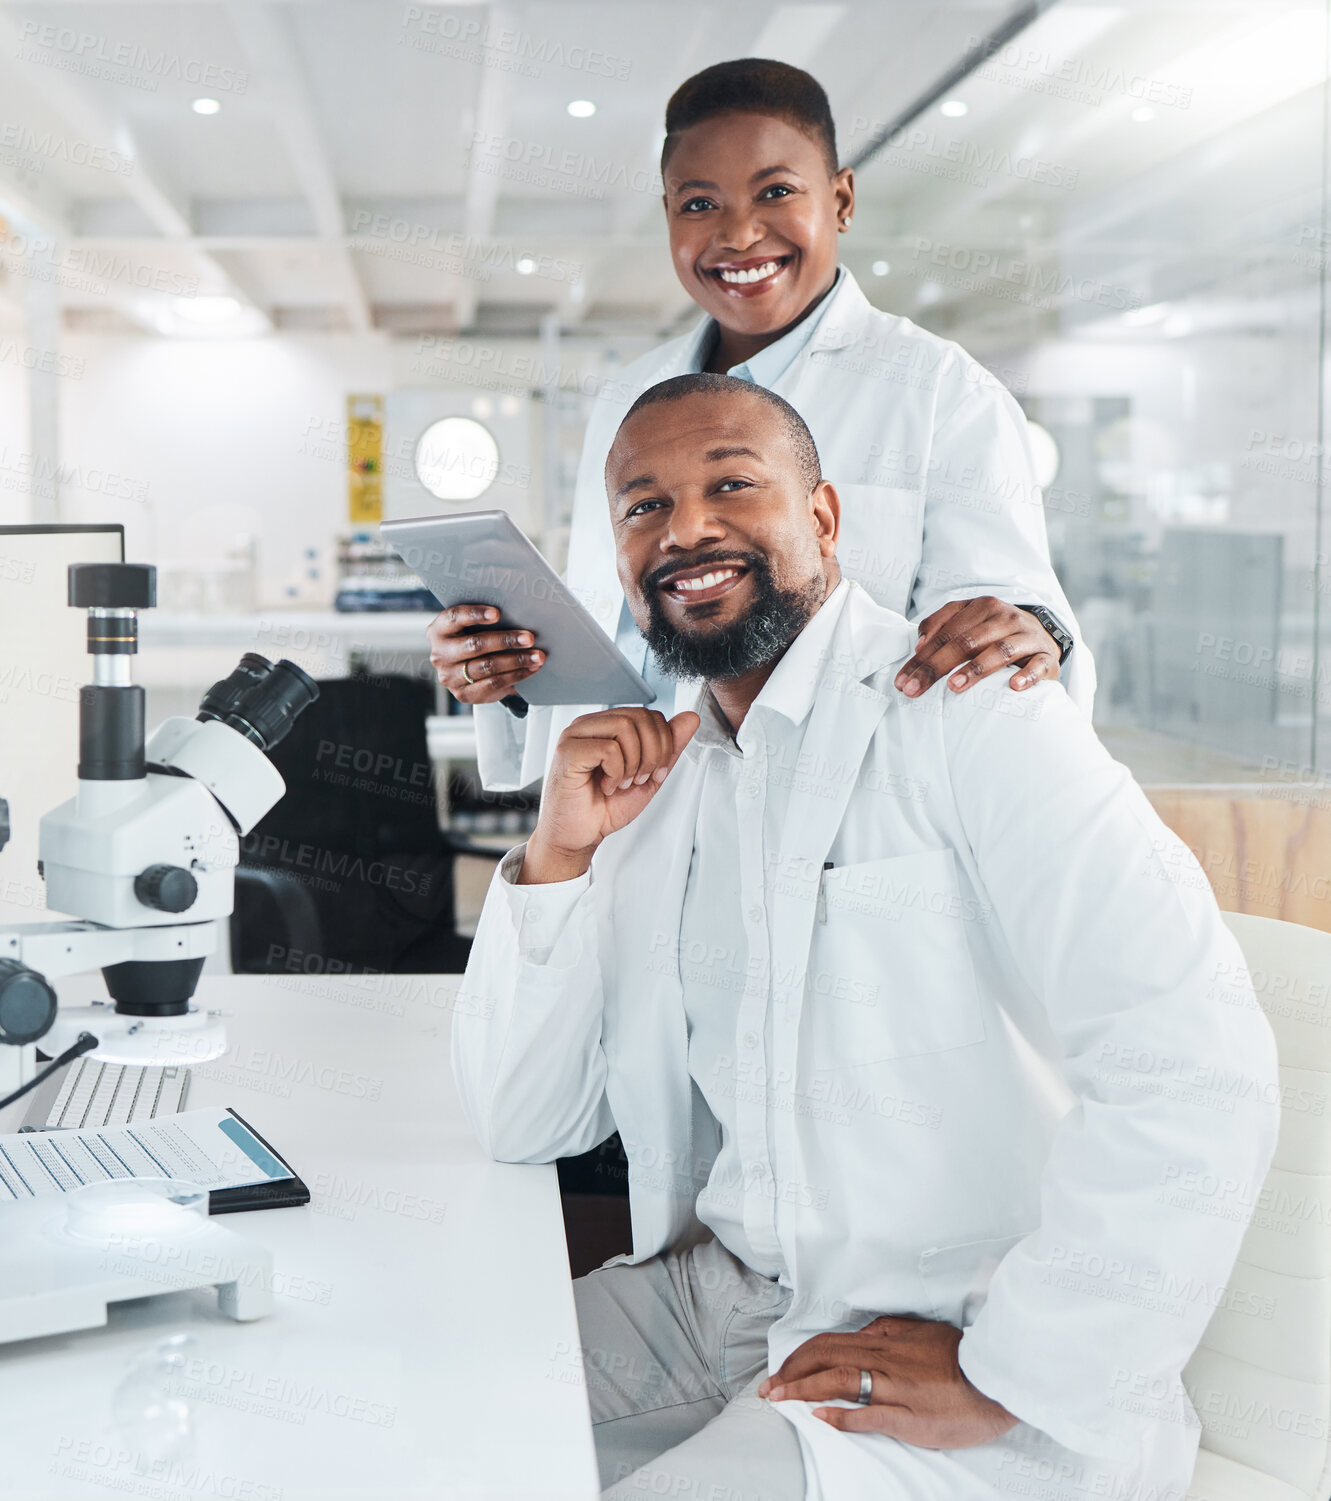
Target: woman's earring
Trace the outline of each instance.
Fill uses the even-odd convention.
[[[844,228],[849,228],[851,224],[851,218],[845,215],[842,219],[842,224]]]

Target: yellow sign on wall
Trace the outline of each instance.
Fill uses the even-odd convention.
[[[350,524],[355,525],[375,524],[383,520],[382,454],[384,399],[381,395],[347,395],[347,418],[348,496]]]

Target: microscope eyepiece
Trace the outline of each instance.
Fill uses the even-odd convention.
[[[274,748],[287,734],[298,714],[319,696],[318,686],[313,679],[293,662],[283,659],[274,665],[259,654],[247,653],[230,676],[214,685],[202,700],[198,719],[219,719],[267,752]]]
[[[263,680],[246,693],[238,710],[252,730],[253,736],[265,751],[270,750],[286,736],[298,714],[319,696],[318,686],[312,678],[293,662],[282,658]]]
[[[205,721],[218,718],[224,722],[236,711],[246,692],[262,681],[274,669],[268,659],[258,653],[246,652],[230,675],[211,686],[202,698],[197,718]]]

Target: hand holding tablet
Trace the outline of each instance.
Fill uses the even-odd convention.
[[[531,631],[499,629],[500,612],[497,607],[467,603],[446,607],[434,620],[426,632],[431,648],[431,663],[437,670],[440,682],[460,701],[476,704],[500,701],[514,691],[515,685],[537,672],[545,660],[545,653],[534,646],[535,636]]]
[[[516,694],[529,704],[619,705],[652,703],[656,695],[506,513],[494,510],[384,522],[379,532],[432,591],[444,608],[428,629],[432,661],[443,684],[462,702],[492,703]]]

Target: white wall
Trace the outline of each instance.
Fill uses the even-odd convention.
[[[279,580],[296,568],[304,546],[326,546],[346,520],[344,405],[348,392],[384,390],[389,377],[388,337],[318,335],[236,340],[182,341],[129,336],[69,336],[66,349],[82,362],[82,377],[66,383],[62,414],[64,520],[119,520],[125,524],[127,557],[153,561],[201,555],[232,531],[257,534],[261,574]]]
[[[486,346],[459,340],[393,339],[386,334],[282,334],[252,339],[185,340],[85,333],[67,335],[62,347],[72,373],[62,381],[63,520],[124,522],[128,558],[156,561],[206,556],[236,532],[253,531],[259,539],[259,566],[269,598],[298,567],[305,547],[327,548],[347,523],[344,416],[346,394],[445,385],[474,393],[504,390],[541,375],[540,346],[535,340],[500,340]],[[618,348],[568,340],[560,350],[557,377],[566,391],[638,353],[649,341],[635,340]],[[0,361],[0,450],[14,454],[26,448],[26,405],[22,372]],[[0,520],[25,521],[23,497],[3,488],[4,470],[0,468]],[[530,461],[538,467],[541,453],[534,445]]]
[[[28,447],[28,406],[26,373],[17,359],[0,361],[0,524],[23,524],[29,520],[27,479],[23,471],[24,456]],[[17,327],[0,324],[0,344],[9,341],[17,353],[23,346],[22,333]]]

